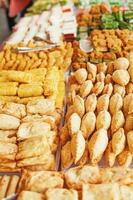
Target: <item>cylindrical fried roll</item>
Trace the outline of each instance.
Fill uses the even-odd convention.
[[[31,97],[38,96],[42,95],[43,91],[43,89],[40,85],[32,84],[21,84],[18,90],[18,96],[21,97]]]
[[[19,89],[15,86],[11,85],[1,85],[0,83],[0,96],[15,96],[17,93],[17,89]]]

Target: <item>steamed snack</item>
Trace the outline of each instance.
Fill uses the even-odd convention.
[[[59,47],[51,49],[51,50],[35,52],[31,52],[23,54],[24,53],[18,53],[12,52],[12,48],[22,47],[24,46],[33,48],[34,47],[42,46],[47,45],[43,43],[45,42],[39,42],[39,44],[35,43],[34,41],[30,41],[27,45],[23,44],[13,45],[5,44],[3,49],[1,53],[0,54],[0,69],[5,70],[12,70],[25,71],[33,69],[33,70],[38,68],[40,69],[45,68],[49,68],[57,65],[58,69],[68,70],[67,69],[71,63],[71,59],[72,57],[73,51],[71,43],[62,42]]]
[[[22,175],[18,189],[18,194],[21,191],[26,190],[35,192],[44,193],[47,189],[51,188],[63,188],[64,182],[62,173],[58,172],[44,171],[32,171],[24,170],[22,174]]]
[[[62,188],[61,189],[55,188],[51,189],[48,189],[45,194],[45,196],[46,200],[53,200],[55,199],[55,195],[57,199],[60,200],[68,200],[66,199],[73,200],[78,200],[78,192],[75,190],[71,190],[70,188],[70,190]]]
[[[41,194],[36,192],[26,191],[22,191],[19,195],[17,199],[20,200],[33,200],[31,199],[38,200],[44,200],[44,196]]]
[[[33,84],[21,84],[18,90],[18,96],[22,98],[28,97],[41,96],[43,93],[43,89],[41,85]]]

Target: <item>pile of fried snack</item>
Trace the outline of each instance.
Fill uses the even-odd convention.
[[[98,64],[98,63],[114,61],[116,58],[123,57],[127,57],[129,53],[133,51],[133,39],[132,34],[133,36],[133,31],[129,31],[128,29],[119,30],[121,29],[112,30],[108,30],[104,29],[105,30],[95,30],[91,32],[89,39],[89,41],[91,41],[93,49],[93,51],[89,53],[83,52],[79,47],[79,42],[75,41],[73,44],[74,51],[73,60],[73,66],[75,67],[82,64],[83,68],[85,64],[86,66],[86,62],[90,61],[90,62]]]
[[[61,154],[61,163],[62,169],[70,167],[73,163],[76,165],[82,165],[86,163],[98,164],[103,157],[111,168],[116,162],[120,165],[128,167],[132,163],[133,143],[133,56],[132,52],[128,58],[121,57],[108,64],[102,63],[97,66],[89,62],[88,62],[86,66],[80,68],[72,72],[69,78],[69,91],[67,101],[67,111],[63,128],[61,130],[61,141],[62,145]]]
[[[97,200],[101,199],[106,200],[132,200],[133,196],[133,170],[129,168],[125,169],[117,167],[118,168],[99,168],[95,166],[86,165],[82,167],[78,167],[70,169],[66,172],[39,171],[30,171],[24,170],[21,178],[19,182],[17,181],[12,182],[12,188],[15,188],[11,191],[18,193],[18,200],[56,200],[54,199],[63,200],[85,200],[89,199],[93,200]],[[2,199],[6,193],[7,189],[7,186],[9,178],[6,176],[2,178],[5,179],[6,184],[4,185],[0,184],[1,189],[0,192],[0,198]]]
[[[24,43],[20,44],[12,45],[6,44],[3,49],[4,50],[0,52],[0,69],[7,70],[17,70],[24,71],[39,68],[50,68],[54,66],[58,66],[59,69],[66,70],[69,66],[71,62],[71,59],[73,51],[71,44],[71,43],[67,42],[69,43],[64,42],[63,44],[62,42],[58,48],[54,48],[50,50],[44,52],[44,51],[35,52],[23,53],[18,53],[14,50],[18,47],[25,47]],[[27,45],[26,47],[35,48],[33,47],[43,46],[47,44],[43,42],[36,42],[33,40],[31,40]]]
[[[0,100],[11,101],[13,102],[26,104],[31,100],[48,98],[54,100],[56,104],[56,108],[62,109],[64,99],[65,91],[65,79],[64,72],[63,70],[59,70],[58,67],[53,67],[46,69],[48,68],[40,68],[26,71],[6,70],[1,70],[0,73]]]
[[[20,170],[20,168],[26,168],[35,170],[37,169],[52,170],[56,170],[56,153],[59,140],[58,132],[59,122],[60,124],[61,113],[57,112],[55,105],[55,101],[51,99],[37,99],[30,101],[27,105],[10,102],[0,101],[0,162],[0,171],[6,171],[10,172],[15,171],[15,172]]]

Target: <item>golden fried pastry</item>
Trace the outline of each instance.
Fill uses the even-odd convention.
[[[6,73],[8,80],[17,82],[22,83],[28,83],[32,82],[33,78],[33,74],[28,72],[24,72],[20,71],[10,70],[11,71],[7,71]]]
[[[120,128],[122,128],[125,122],[125,119],[122,111],[120,111],[122,110],[118,111],[113,115],[111,125],[111,131],[114,132],[118,130]]]
[[[109,126],[110,128],[111,121],[111,117],[109,112],[105,110],[101,111],[100,111],[97,116],[96,123],[96,129],[98,130],[102,128],[106,130],[108,130]]]
[[[87,64],[88,78],[90,80],[93,82],[95,82],[97,70],[96,65],[92,64],[88,62]]]
[[[60,200],[69,200],[67,199],[72,200],[78,200],[78,192],[76,190],[70,189],[70,190],[62,188],[61,189],[55,188],[51,189],[48,189],[45,194],[46,200],[53,200],[55,199],[55,195],[57,199]]]
[[[125,87],[118,84],[114,84],[114,91],[113,91],[115,95],[115,93],[119,93],[122,97],[124,97],[126,92]],[[128,86],[128,85],[127,84],[127,86]]]
[[[18,152],[16,156],[17,161],[18,160],[21,160],[26,158],[35,157],[42,155],[43,155],[44,152],[50,153],[50,147],[48,143],[47,144],[47,139],[45,135],[44,135],[42,136],[41,136],[29,138],[28,139],[23,141],[19,143],[18,148]]]
[[[88,184],[90,185],[84,184],[83,187],[82,196],[82,200],[86,200],[89,197],[91,197],[92,200],[97,200],[101,199],[105,200],[109,199],[107,200],[119,199],[120,195],[119,194],[119,185],[116,183],[111,184],[113,183],[106,183],[104,184],[98,184],[92,185]]]
[[[96,108],[97,104],[97,99],[96,94],[93,93],[91,94],[86,98],[85,105],[86,112],[92,112],[90,111],[94,112]]]
[[[16,135],[16,131],[12,130],[7,131],[9,130],[4,131],[6,130],[0,130],[0,142],[14,143],[16,143],[17,140]]]
[[[2,159],[15,160],[15,157],[18,150],[18,148],[16,144],[4,142],[2,142],[4,141],[0,142],[0,159]]]
[[[124,101],[123,108],[125,114],[129,114],[133,113],[133,94],[131,93],[130,93],[124,97]]]
[[[5,114],[0,114],[0,129],[5,130],[13,130],[11,129],[15,130],[19,127],[20,123],[20,120],[17,118],[16,117]]]
[[[86,139],[92,134],[95,129],[96,119],[95,113],[93,112],[87,112],[83,117],[81,123],[81,130],[84,137]]]
[[[2,177],[0,181],[0,199],[4,199],[2,198],[6,197],[6,193],[10,179],[10,176],[6,176],[6,175]]]
[[[112,76],[114,82],[122,86],[123,86],[127,85],[130,79],[129,72],[128,74],[127,70],[122,69],[114,71],[114,72]]]
[[[83,99],[84,98],[90,94],[88,93],[90,93],[93,86],[92,81],[90,80],[85,81],[81,86],[80,89],[80,95]]]
[[[41,96],[43,93],[43,89],[41,85],[33,84],[21,84],[18,89],[18,96],[22,98],[28,97]]]
[[[2,113],[14,116],[15,117],[20,118],[20,119],[26,116],[26,108],[23,104],[19,104],[11,102],[6,102],[8,103],[4,102],[1,102],[0,100],[0,104],[2,104],[2,106],[0,106],[0,113]]]
[[[84,99],[82,98],[78,95],[76,95],[74,99],[73,106],[75,112],[81,117],[83,117],[83,116],[85,112]]]
[[[78,131],[78,132],[72,135],[71,144],[71,150],[74,162],[76,164],[81,158],[82,157],[85,150],[85,140],[83,136],[83,133],[80,131]]]
[[[48,115],[52,114],[53,111],[54,113],[55,109],[55,102],[54,100],[46,99],[40,99],[42,100],[35,99],[37,100],[34,100],[28,103],[27,106],[27,112],[30,114],[35,114]]]
[[[118,93],[116,93],[113,95],[112,96],[110,99],[109,108],[112,115],[119,110],[121,110],[121,109],[123,105],[123,100],[120,94]]]
[[[34,200],[32,199],[37,200],[44,200],[44,196],[42,194],[35,192],[27,191],[23,191],[19,194],[18,199],[19,200]]]
[[[45,99],[44,98],[44,96],[36,96],[34,97],[19,98],[18,96],[19,100],[18,98],[18,103],[26,105],[27,104],[32,101],[37,100]]]
[[[107,147],[108,143],[108,139],[107,132],[106,130],[101,128],[101,129],[98,130],[93,134],[88,143],[88,148],[90,156],[90,159],[93,164],[94,164],[98,163],[101,159],[103,154]]]
[[[65,182],[67,187],[71,189],[75,189],[79,190],[83,187],[82,186],[84,183],[88,184],[88,183],[92,184],[99,183],[101,178],[100,175],[100,169],[96,166],[84,165],[86,166],[81,166],[69,169],[69,170],[65,172]]]
[[[112,147],[112,143],[110,140],[109,142],[105,152],[105,159],[109,166],[112,167],[113,167],[114,163],[115,165],[116,156],[114,152],[113,151]]]
[[[51,129],[50,124],[43,122],[36,121],[32,122],[28,122],[22,123],[19,127],[17,134],[18,140],[22,140],[28,138],[37,136],[41,135],[45,135],[45,133],[50,131]]]
[[[63,106],[65,95],[65,82],[63,81],[59,81],[58,86],[58,90],[56,98],[56,106],[57,110],[59,108],[60,110]]]
[[[99,112],[104,110],[107,111],[109,106],[109,95],[108,94],[104,94],[102,95],[98,98],[97,105],[97,111]]]
[[[73,163],[73,158],[71,148],[71,143],[69,140],[63,147],[62,145],[61,154],[61,165],[62,169],[66,169],[72,165]]]
[[[80,128],[81,123],[81,119],[77,113],[73,113],[70,117],[67,124],[70,136],[71,135],[72,135],[78,132]]]
[[[52,188],[62,188],[64,184],[64,182],[62,174],[58,172],[44,171],[39,171],[33,172],[35,171],[30,171],[24,170],[24,171],[21,178],[19,186],[18,191],[19,192],[23,190],[27,190],[35,192],[44,193],[47,189]]]
[[[80,84],[84,83],[87,78],[87,73],[86,69],[82,68],[82,69],[77,70],[74,75],[75,75],[76,81]]]
[[[13,96],[17,95],[17,93],[18,87],[17,87],[13,85],[0,85],[0,95],[3,96]]]

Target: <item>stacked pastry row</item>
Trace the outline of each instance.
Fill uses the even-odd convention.
[[[133,68],[132,61],[125,58],[119,58],[109,66],[103,63],[97,67],[95,65],[88,62],[86,68],[81,68],[71,74],[69,81],[69,89],[67,105],[67,111],[63,128],[61,130],[61,141],[62,145],[61,156],[61,162],[62,168],[69,168],[73,163],[77,165],[88,163],[96,164],[100,162],[104,157],[108,164],[111,168],[115,163],[116,160],[119,165],[129,166],[132,162],[132,156],[133,150],[132,146],[133,140]]]
[[[43,68],[30,70],[25,72],[12,70],[4,70],[0,71],[0,98],[1,100],[17,102],[18,103],[24,103],[24,104],[28,103],[28,101],[35,99],[45,99],[43,98],[53,99],[56,103],[56,108],[62,109],[63,105],[63,102],[65,94],[65,78],[63,70],[58,70],[57,66],[49,69]]]
[[[61,113],[58,113],[55,106],[55,101],[50,99],[37,99],[32,101],[29,101],[27,105],[15,103],[10,102],[0,101],[0,171],[17,171],[21,168],[27,168],[36,170],[40,169],[49,170],[56,170],[56,154],[58,143],[58,129],[60,122],[61,117]]]
[[[71,59],[73,51],[71,44],[71,43],[68,42],[67,44],[66,42],[59,44],[61,45],[57,48],[54,48],[50,50],[44,51],[33,52],[25,53],[18,53],[14,51],[12,51],[18,47],[22,47],[24,46],[32,48],[36,47],[41,46],[43,47],[49,45],[44,42],[36,42],[32,40],[26,45],[24,44],[20,44],[12,45],[6,44],[3,49],[0,53],[0,69],[8,70],[18,70],[23,71],[38,68],[50,68],[54,66],[56,66],[61,69],[65,70],[69,67],[71,63]]]
[[[1,199],[11,196],[16,193],[17,188],[19,183],[20,177],[17,175],[8,176],[6,175],[2,175],[4,176],[0,176],[0,199]]]
[[[101,168],[101,169],[96,166],[91,166],[87,165],[82,167],[73,168],[64,173],[63,172],[37,171],[26,171],[28,170],[23,171],[19,186],[17,191],[19,195],[18,198],[20,200],[44,200],[42,199],[49,200],[54,200],[55,198],[59,200],[85,200],[89,199],[100,200],[98,199],[113,200],[117,199],[120,200],[131,200],[133,197],[133,190],[132,186],[133,182],[132,176],[133,176],[133,169],[113,168]]]

